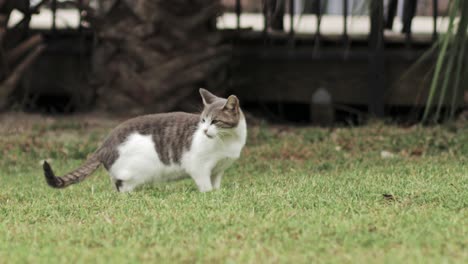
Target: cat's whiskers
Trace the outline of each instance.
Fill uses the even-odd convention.
[[[225,145],[225,139],[229,137],[234,135],[235,134],[231,131],[227,130],[219,130],[217,134],[216,133],[216,137],[221,144]]]
[[[231,129],[224,129],[222,130],[218,130],[218,134],[224,136],[233,136],[235,135],[235,131],[234,131]]]

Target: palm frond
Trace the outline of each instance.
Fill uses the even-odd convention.
[[[436,63],[434,72],[422,120],[424,122],[429,121],[431,110],[436,107],[435,113],[433,117],[434,122],[440,120],[442,108],[447,105],[446,99],[451,93],[452,97],[449,106],[450,110],[446,117],[453,118],[458,104],[457,97],[459,99],[462,74],[464,71],[466,59],[465,51],[467,43],[468,11],[468,0],[454,0],[450,2],[448,30],[445,33],[440,35],[440,48]]]

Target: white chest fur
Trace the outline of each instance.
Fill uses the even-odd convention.
[[[220,174],[238,158],[245,143],[247,133],[245,120],[242,119],[231,135],[221,138],[217,137],[213,138],[209,138],[199,129],[194,133],[190,150],[183,153],[180,163],[167,165],[163,163],[160,159],[151,135],[144,135],[137,133],[132,134],[118,147],[119,157],[111,167],[109,171],[113,181],[121,180],[123,184],[121,191],[130,191],[141,184],[152,181],[161,182],[180,179],[191,176],[202,191],[207,191],[213,188],[211,180],[212,174]]]
[[[243,118],[239,123],[238,127],[233,131],[232,135],[221,138],[217,137],[213,138],[208,138],[200,129],[195,132],[190,150],[183,156],[182,161],[183,166],[187,169],[189,173],[196,168],[206,167],[210,171],[217,171],[226,169],[234,161],[239,157],[243,147],[245,146],[247,132],[246,129],[246,124]]]

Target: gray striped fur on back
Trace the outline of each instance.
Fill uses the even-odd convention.
[[[155,114],[142,116],[131,119],[123,123],[114,129],[109,136],[104,142],[97,152],[99,159],[108,170],[118,158],[118,148],[131,134],[136,132],[145,135],[151,135],[155,144],[155,148],[161,161],[167,165],[174,163],[179,164],[183,153],[189,149],[191,144],[193,135],[197,127],[200,120],[200,116],[196,114],[192,114],[180,112],[173,113]]]

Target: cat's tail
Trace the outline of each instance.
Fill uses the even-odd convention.
[[[77,183],[83,180],[92,173],[99,167],[101,163],[96,154],[94,154],[89,158],[87,159],[85,163],[75,170],[60,177],[56,177],[50,165],[45,160],[43,164],[44,174],[48,185],[54,188],[64,188],[72,184]]]

